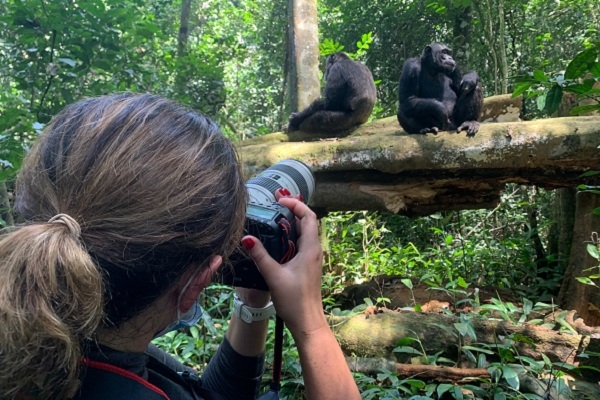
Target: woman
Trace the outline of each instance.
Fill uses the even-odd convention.
[[[123,94],[84,100],[66,108],[53,119],[27,156],[17,181],[15,209],[25,223],[5,233],[0,242],[0,395],[4,398],[44,399],[139,398],[183,399],[202,398],[254,399],[262,373],[267,320],[245,321],[234,315],[222,344],[201,379],[150,345],[150,340],[170,329],[195,323],[200,315],[196,300],[219,266],[238,245],[245,217],[246,190],[234,149],[211,120],[164,99],[149,95]],[[283,266],[272,260],[258,239],[247,235],[241,241],[267,281],[271,293],[236,288],[236,294],[246,306],[261,309],[271,300],[297,342],[308,397],[318,399],[361,398],[323,314],[320,291],[322,253],[318,242],[316,217],[306,205],[290,197],[279,201],[291,209],[299,220],[299,254]]]

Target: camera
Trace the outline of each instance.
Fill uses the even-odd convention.
[[[297,239],[295,216],[288,208],[276,202],[274,192],[282,187],[289,190],[292,196],[301,195],[301,199],[306,203],[310,201],[315,189],[315,182],[314,177],[309,167],[298,160],[286,159],[268,168],[246,182],[249,198],[247,205],[245,228],[245,234],[249,234],[258,238],[264,246],[270,256],[280,263],[285,263],[295,255],[297,251],[296,245]],[[222,267],[216,275],[213,281],[230,286],[269,290],[268,286],[251,258],[242,251],[235,251],[230,258],[231,265]]]

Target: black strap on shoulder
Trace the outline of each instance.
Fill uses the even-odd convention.
[[[171,366],[157,358],[152,352],[146,352],[150,355],[147,367],[149,371],[152,371],[161,376],[186,388],[194,400],[229,400],[218,393],[210,391],[204,388],[200,377],[188,369],[184,369],[181,371],[174,369],[174,366]]]

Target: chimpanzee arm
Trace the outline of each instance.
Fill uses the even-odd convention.
[[[453,115],[453,120],[458,127],[456,131],[466,131],[468,136],[473,136],[479,129],[480,125],[478,121],[481,115],[483,107],[483,93],[481,84],[479,82],[478,74],[474,71],[470,71],[463,76],[460,85],[460,90],[459,94]]]
[[[434,120],[440,120],[446,122],[446,109],[442,102],[436,99],[422,97],[419,86],[421,69],[421,61],[417,58],[412,58],[405,62],[399,85],[399,107],[405,116],[414,118],[425,117],[430,117]]]
[[[462,95],[463,97],[469,94],[474,90],[475,90],[479,83],[479,79],[478,74],[474,71],[470,71],[463,76],[460,82],[459,93],[459,99]]]

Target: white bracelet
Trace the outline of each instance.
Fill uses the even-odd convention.
[[[261,321],[265,320],[269,318],[276,313],[272,300],[265,307],[261,308],[256,308],[250,307],[241,301],[237,295],[238,294],[234,294],[234,305],[233,314],[239,318],[246,323],[251,323],[257,321]]]

